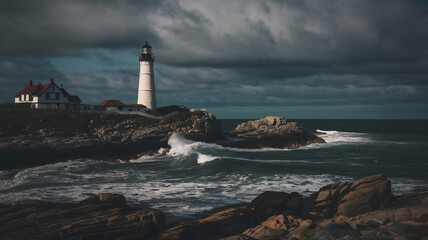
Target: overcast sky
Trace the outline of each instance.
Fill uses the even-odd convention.
[[[327,1],[281,0],[209,0],[97,1],[27,0],[23,1],[0,1],[0,103],[12,102],[14,95],[27,85],[29,81],[47,83],[51,77],[73,95],[78,95],[84,103],[98,104],[107,99],[118,99],[126,103],[136,103],[139,71],[138,56],[145,41],[149,41],[155,56],[155,77],[158,106],[176,104],[194,108],[205,108],[219,118],[259,118],[270,114],[291,118],[428,118],[428,6],[424,1],[368,0]]]

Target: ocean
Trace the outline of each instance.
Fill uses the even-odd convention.
[[[168,140],[172,150],[165,156],[146,156],[123,163],[112,163],[87,159],[81,159],[35,167],[22,170],[0,171],[0,204],[15,204],[36,201],[65,202],[77,202],[95,194],[108,192],[123,194],[131,206],[156,208],[165,212],[168,222],[194,218],[206,214],[215,208],[242,202],[249,202],[264,191],[298,192],[306,196],[318,191],[320,187],[339,181],[351,181],[365,176],[382,173],[392,180],[393,194],[402,194],[418,189],[428,189],[428,120],[295,120],[310,132],[325,132],[320,136],[327,142],[323,144],[314,144],[297,149],[265,149],[251,150],[226,148],[213,144],[189,141],[179,134],[175,134]],[[245,120],[221,120],[223,131],[230,131]]]

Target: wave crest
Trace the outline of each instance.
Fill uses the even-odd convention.
[[[326,133],[318,136],[323,139],[324,139],[326,143],[342,143],[340,144],[349,143],[366,143],[374,141],[372,139],[367,136],[369,135],[365,133],[347,132],[336,131],[334,130],[329,131],[317,129],[316,131],[319,133]]]

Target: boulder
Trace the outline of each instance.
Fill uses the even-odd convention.
[[[240,235],[239,239],[276,239],[287,236],[297,236],[301,237],[307,235],[309,229],[312,225],[312,220],[305,220],[295,217],[291,215],[286,216],[282,214],[270,217],[257,226],[246,230]]]
[[[238,204],[220,210],[206,217],[191,221],[185,221],[180,223],[173,227],[164,230],[160,235],[160,239],[167,240],[176,240],[199,239],[209,240],[210,239],[218,239],[242,233],[246,229],[254,225],[250,222],[250,212],[247,204]]]
[[[389,206],[393,197],[391,191],[391,181],[386,179],[386,177],[382,174],[372,176],[363,178],[359,180],[353,182],[348,191],[343,197],[339,200],[337,208],[337,214],[347,216],[353,216],[368,212],[385,208]]]
[[[299,216],[303,210],[303,199],[301,195],[296,192],[291,193],[267,191],[261,194],[254,199],[250,204],[250,208],[255,219],[256,222],[261,221],[271,216],[280,214],[289,215]]]
[[[349,217],[376,210],[382,209],[389,206],[393,198],[391,191],[391,183],[383,174],[379,174],[360,179],[353,182],[339,182],[321,188],[317,194],[311,214],[322,217],[331,217],[335,215],[341,215]]]
[[[353,229],[349,224],[345,223],[332,222],[324,227],[321,231],[317,232],[312,240],[359,240],[361,235],[358,231]]]
[[[241,141],[234,141],[220,142],[219,144],[229,147],[248,148],[261,148],[265,147],[282,148],[296,148],[313,143],[324,143],[325,141],[313,134],[309,133],[295,122],[288,122],[285,118],[270,116],[262,119],[245,122],[239,125],[229,134],[231,137],[241,139]]]
[[[287,221],[285,216],[281,214],[281,215],[272,216],[263,222],[258,226],[248,229],[242,233],[240,237],[241,239],[245,238],[260,239],[277,239],[282,236],[288,234],[288,230]]]

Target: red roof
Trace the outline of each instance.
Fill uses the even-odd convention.
[[[142,104],[126,104],[127,107],[144,107],[145,109],[146,106]]]
[[[23,89],[17,94],[14,96],[17,97],[22,94],[26,94],[39,95],[39,93],[43,88],[45,86],[39,85],[33,85],[31,86],[29,85]]]
[[[39,96],[50,87],[54,84],[57,88],[58,86],[54,83],[54,79],[52,78],[48,84],[42,85],[39,82],[39,85],[32,85],[32,81],[29,82],[29,85],[22,90],[17,94],[14,96],[17,97],[22,94],[29,94]],[[67,96],[69,96],[69,94],[62,88],[59,89]]]
[[[98,105],[101,106],[128,106],[126,105],[120,101],[118,100],[105,100],[100,104]]]

